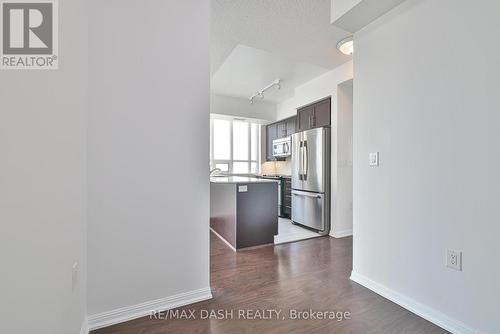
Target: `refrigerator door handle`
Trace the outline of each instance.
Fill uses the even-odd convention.
[[[304,143],[302,140],[300,143],[300,179],[303,180],[304,180]]]
[[[300,192],[301,193],[297,192],[293,192],[291,193],[295,196],[301,196],[310,197],[318,199],[321,199],[321,195],[319,194],[308,193]]]
[[[303,179],[306,180],[307,180],[308,168],[308,156],[307,143],[307,139],[303,144],[304,155],[303,164],[304,164],[303,171]]]
[[[302,167],[302,155],[303,143],[304,142],[300,141],[299,152],[299,157],[298,155],[299,160],[298,164],[299,168],[298,173],[299,171],[299,180],[303,180]]]
[[[300,141],[299,144],[299,154],[297,158],[299,160],[297,164],[298,165],[299,179],[301,182],[302,180],[302,141]]]

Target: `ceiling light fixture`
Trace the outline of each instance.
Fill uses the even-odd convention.
[[[354,46],[353,45],[353,38],[354,37],[350,36],[338,42],[337,47],[337,49],[341,52],[346,55],[352,55],[353,53]]]
[[[253,104],[256,97],[259,97],[262,101],[264,98],[264,92],[273,87],[276,86],[278,90],[281,89],[281,79],[278,78],[270,84],[263,88],[257,92],[252,96],[248,99],[250,100],[250,104]]]

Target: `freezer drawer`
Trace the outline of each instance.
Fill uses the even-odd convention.
[[[321,231],[324,231],[326,226],[325,207],[326,203],[324,194],[292,190],[292,221],[299,224]]]

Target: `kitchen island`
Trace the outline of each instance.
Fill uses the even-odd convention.
[[[274,236],[278,234],[278,213],[276,209],[278,205],[278,181],[251,177],[229,176],[225,177],[218,176],[210,178],[210,229],[234,250],[239,250],[245,248],[273,244]]]

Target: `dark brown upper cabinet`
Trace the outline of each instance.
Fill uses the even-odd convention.
[[[278,128],[277,123],[273,123],[266,126],[266,160],[269,161],[275,160],[277,159],[273,157],[273,140],[278,139],[277,135],[278,133]]]
[[[295,116],[285,120],[286,122],[286,136],[290,136],[294,133],[296,132],[296,121],[297,117]]]
[[[297,114],[298,127],[298,131],[303,131],[312,128],[312,121],[314,114],[314,108],[311,104],[311,106],[308,106],[298,109]]]
[[[298,109],[297,114],[298,127],[298,131],[302,131],[314,128],[328,126],[331,124],[331,97],[326,99],[322,100],[315,103]]]
[[[277,125],[277,138],[283,138],[291,136],[292,134],[296,132],[296,116],[295,116],[273,123]]]
[[[280,138],[287,137],[287,131],[286,122],[282,121],[277,123],[276,122],[277,128],[277,138]]]
[[[329,98],[324,100],[323,100],[315,104],[314,105],[314,127],[318,127],[329,126],[331,123],[331,99]]]

